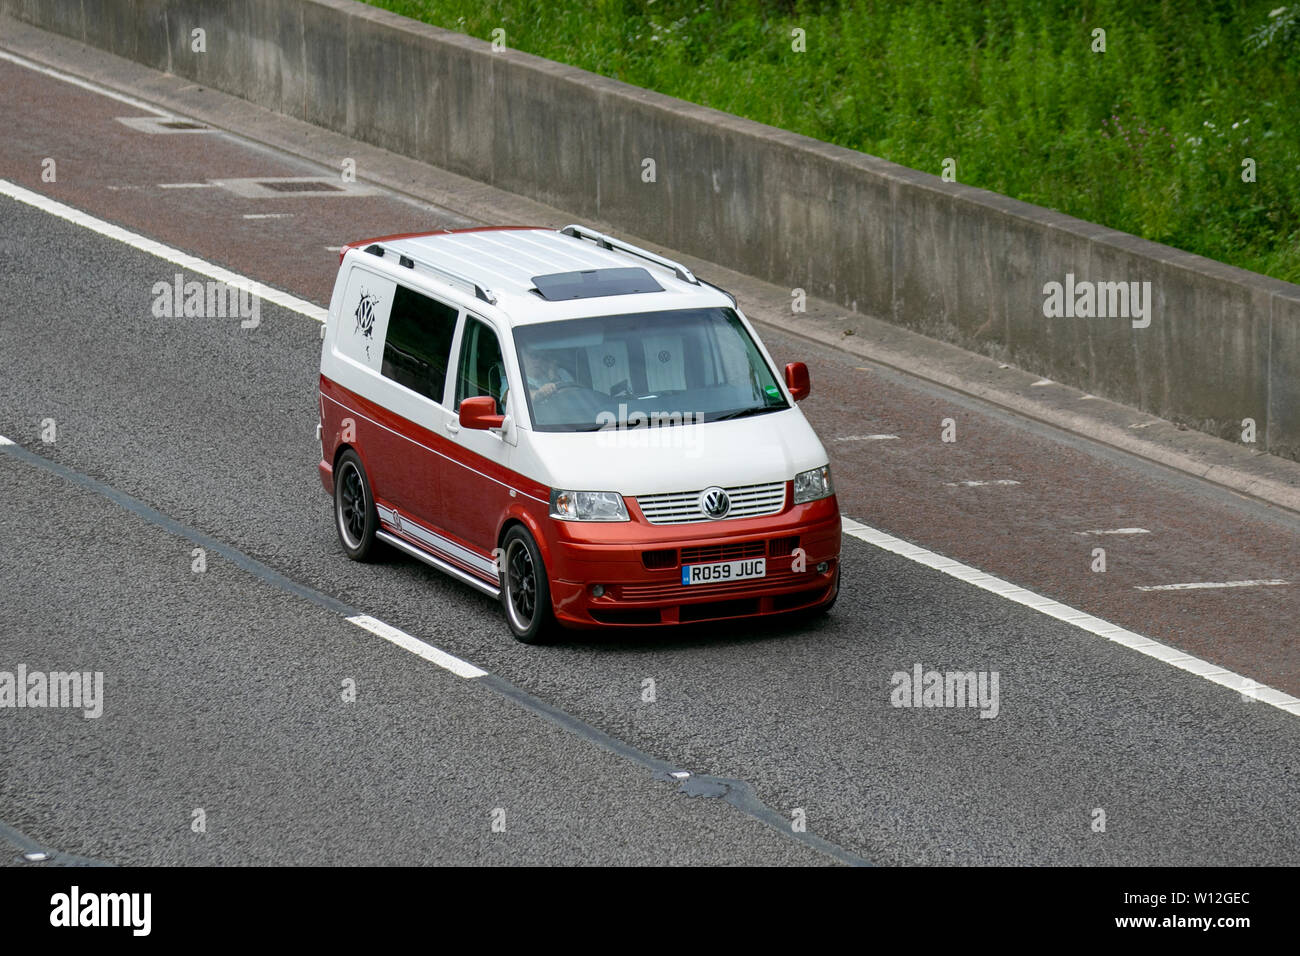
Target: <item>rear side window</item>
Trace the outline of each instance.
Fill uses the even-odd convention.
[[[451,344],[458,316],[458,309],[401,286],[396,286],[383,352],[382,375],[436,402],[442,403],[450,356]]]
[[[471,317],[467,319],[462,341],[455,398],[457,410],[464,398],[489,395],[496,399],[496,412],[503,415],[507,382],[502,352],[495,332],[484,323]]]

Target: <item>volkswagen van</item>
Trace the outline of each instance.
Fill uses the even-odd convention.
[[[796,403],[809,394],[809,373],[801,362],[778,369],[733,297],[679,263],[576,224],[565,228],[493,227],[380,237],[344,246],[324,332],[319,379],[320,479],[333,500],[334,523],[344,552],[361,561],[387,545],[501,601],[510,630],[523,643],[540,642],[559,625],[572,628],[636,628],[828,610],[839,588],[840,519],[826,452]]]

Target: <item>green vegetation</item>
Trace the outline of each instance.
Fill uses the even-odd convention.
[[[1300,42],[1296,8],[1261,2],[989,0],[822,0],[647,0],[369,0],[398,13],[488,40],[502,27],[508,46],[937,174],[946,156],[956,159],[956,179],[1291,282],[1300,282]],[[1242,182],[1244,158],[1255,160],[1257,182]],[[806,52],[792,50],[794,28],[806,31]],[[1093,52],[1097,28],[1105,30],[1105,52]]]

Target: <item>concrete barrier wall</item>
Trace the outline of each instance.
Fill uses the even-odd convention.
[[[1300,288],[987,192],[510,50],[495,54],[488,43],[427,26],[348,0],[0,0],[0,10],[19,19],[358,139],[618,227],[626,232],[832,301],[1230,440],[1240,441],[1243,418],[1257,422],[1259,448],[1300,461]],[[1067,276],[1094,282],[1149,282],[1153,300],[1150,327],[1136,328],[1125,318],[1046,318],[1043,285]],[[194,29],[205,30],[206,53],[191,50]],[[656,182],[643,182],[643,160],[655,160]]]

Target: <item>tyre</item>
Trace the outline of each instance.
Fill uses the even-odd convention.
[[[501,602],[510,628],[516,639],[525,644],[541,644],[552,634],[555,627],[546,569],[534,539],[524,527],[516,525],[508,531],[502,543]]]
[[[358,455],[350,449],[340,457],[334,471],[334,508],[336,529],[341,543],[349,558],[356,561],[365,561],[371,558],[376,548],[375,534],[378,528],[378,517],[367,476]]]

